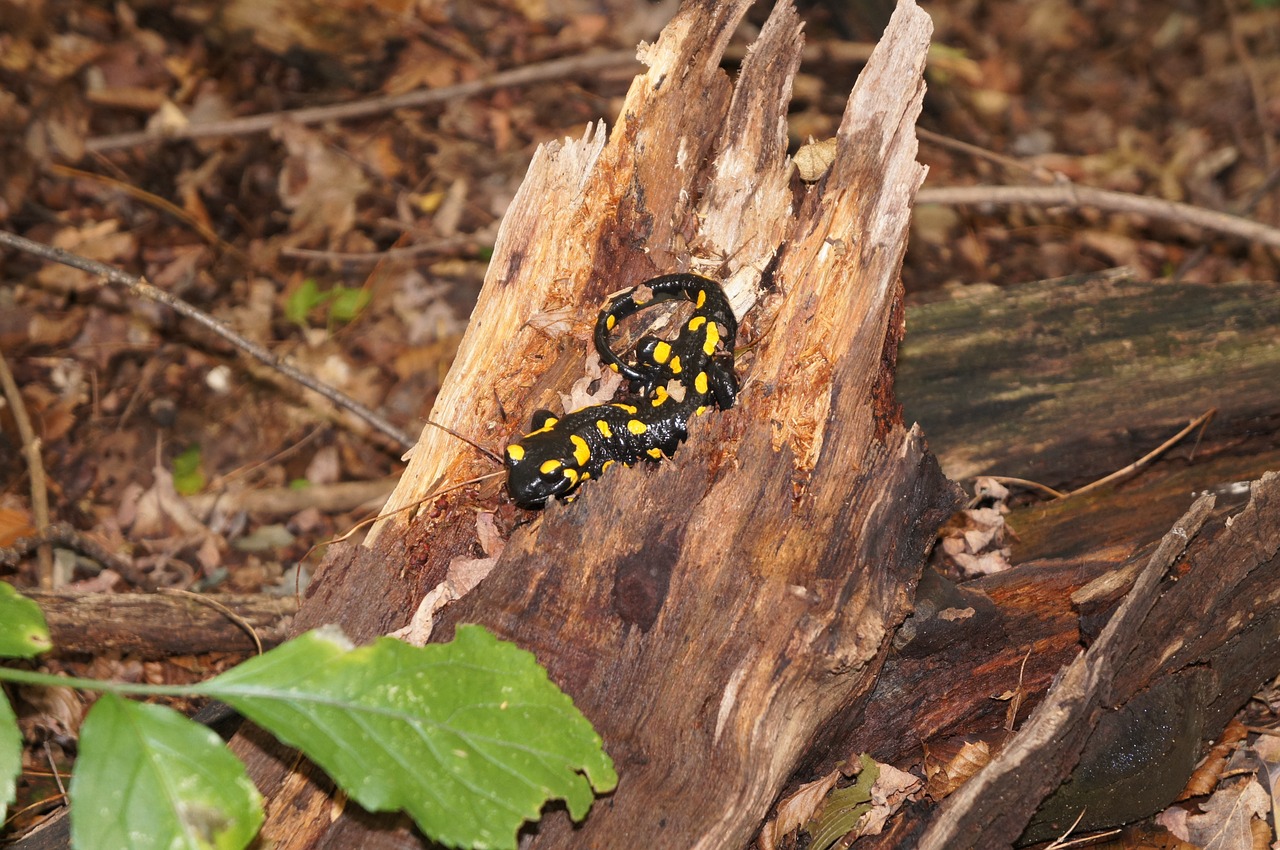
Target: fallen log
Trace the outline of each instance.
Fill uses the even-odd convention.
[[[265,594],[210,594],[205,596],[131,593],[85,593],[54,591],[25,591],[40,606],[51,631],[53,644],[59,654],[118,652],[145,659],[210,652],[251,654],[257,649],[254,634],[266,650],[285,640],[297,603],[293,596],[272,596]]]

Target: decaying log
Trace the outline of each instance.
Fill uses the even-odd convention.
[[[181,595],[129,593],[78,593],[54,591],[24,591],[39,604],[51,630],[53,643],[59,654],[121,652],[145,659],[210,652],[252,654],[256,645],[248,630],[256,633],[264,648],[270,648],[284,641],[298,605],[292,595],[279,597],[262,594],[209,594],[201,600]]]
[[[440,492],[440,487],[488,470],[470,449],[440,431],[426,429],[389,509],[438,494],[410,523],[402,514],[381,524],[364,547],[336,554],[318,577],[298,617],[299,628],[336,621],[360,641],[400,626],[456,556],[475,557],[475,509],[498,507],[498,524],[511,535],[491,575],[469,596],[444,611],[436,636],[447,639],[457,622],[479,622],[534,652],[600,731],[623,779],[577,830],[560,814],[549,815],[532,837],[532,847],[730,847],[744,844],[824,722],[866,698],[895,628],[905,616],[933,532],[956,499],[918,434],[904,427],[891,388],[903,313],[898,277],[913,196],[923,177],[914,138],[930,24],[913,2],[903,2],[849,100],[832,169],[811,188],[798,184],[786,155],[786,105],[802,42],[793,6],[779,2],[732,86],[718,61],[747,3],[687,2],[643,57],[650,70],[635,81],[614,132],[541,149],[502,226],[487,282],[432,417],[453,429],[497,446],[524,430],[530,409],[547,406],[581,374],[588,327],[608,291],[690,265],[722,280],[738,315],[748,314],[739,407],[699,419],[671,464],[611,472],[570,505],[551,505],[540,516],[514,512],[493,487]],[[250,769],[271,802],[264,837],[285,847],[415,845],[389,818],[341,816],[332,826],[319,791],[259,750]],[[251,736],[241,736],[241,750],[255,757]]]
[[[1277,672],[1280,626],[1280,474],[1271,473],[1255,483],[1249,504],[1230,520],[1196,537],[1213,503],[1210,496],[1202,497],[1166,536],[1097,640],[1062,672],[1051,691],[997,759],[949,798],[918,842],[911,836],[883,846],[934,848],[1006,847],[1018,837],[1043,799],[1067,776],[1082,754],[1091,766],[1085,777],[1076,774],[1032,825],[1033,835],[1043,839],[1064,832],[1084,809],[1083,827],[1108,823],[1118,805],[1130,818],[1153,812],[1172,801],[1195,764],[1203,737],[1216,735],[1245,700]],[[1163,732],[1154,742],[1143,734]]]
[[[1274,436],[1280,417],[1274,378],[1280,374],[1280,291],[1274,282],[1165,283],[1096,275],[964,292],[963,297],[910,308],[898,377],[899,394],[908,420],[921,423],[947,474],[957,480],[980,474],[1019,476],[1058,486],[1081,485],[1102,472],[1121,468],[1153,448],[1210,407],[1218,410],[1201,448]],[[1256,447],[1237,446],[1236,452],[1256,451]]]

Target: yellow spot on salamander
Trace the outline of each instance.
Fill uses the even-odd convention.
[[[591,479],[591,474],[588,472],[583,472],[581,476],[581,481],[586,481]]]
[[[597,420],[595,424],[597,429],[601,435],[603,437],[607,439],[612,437],[612,432],[607,422],[603,420]]]
[[[660,386],[655,389],[655,397],[651,403],[653,407],[657,407],[663,404],[669,397],[667,390],[663,387]]]
[[[695,331],[702,327],[708,320],[705,316],[698,315],[693,317],[688,324],[688,330]]]
[[[681,362],[678,355],[672,358],[670,364],[670,368],[673,374],[680,374],[682,370]]]
[[[607,469],[615,463],[615,461],[611,459],[605,461],[601,468],[601,473],[605,472]]]
[[[695,409],[694,414],[698,416],[702,415],[706,411],[707,407],[705,406],[700,406]]]
[[[576,470],[571,467],[565,467],[563,470],[563,475],[573,483],[578,483],[579,477],[577,470]]]
[[[647,454],[651,457],[655,459],[662,459],[662,453],[660,449],[656,448],[651,448],[647,450]]]
[[[697,393],[702,394],[706,394],[709,388],[708,375],[704,372],[700,372],[695,379],[694,386]]]
[[[647,430],[647,426],[642,422],[636,419],[628,420],[627,427],[630,432],[635,435],[639,435],[644,434]]]
[[[666,341],[660,341],[654,346],[653,354],[655,361],[660,364],[666,363],[671,354],[671,347]]]
[[[606,318],[606,328],[611,331],[616,325],[616,317],[610,313]]]
[[[586,466],[590,459],[590,449],[586,441],[580,436],[574,434],[570,436],[570,440],[574,448],[573,453],[578,466],[581,467]]]
[[[554,459],[543,462],[539,468],[539,471],[543,474],[548,474],[558,469],[563,465],[561,461]]]
[[[524,447],[517,443],[513,443],[507,447],[506,452],[507,456],[513,461],[517,462],[523,460],[525,456],[525,452]]]
[[[637,408],[631,405],[620,403],[616,403],[611,405],[633,415],[637,413]]]
[[[705,305],[706,299],[706,290],[700,289],[698,293],[697,298],[695,304],[696,308],[701,308]]]
[[[542,427],[534,431],[525,436],[530,436],[550,432],[559,420],[553,417],[548,417]]]
[[[610,367],[613,371],[618,372],[619,368],[618,364],[614,363],[609,363]]]
[[[713,322],[708,324],[706,334],[706,339],[703,348],[704,352],[709,356],[714,354],[716,346],[720,339],[718,328],[716,324]]]

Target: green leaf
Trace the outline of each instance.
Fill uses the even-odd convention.
[[[33,601],[21,595],[8,582],[0,582],[0,657],[32,658],[50,649],[52,645],[47,625],[39,606]]]
[[[871,809],[871,790],[879,774],[879,767],[871,757],[864,753],[861,757],[861,769],[854,784],[832,790],[825,800],[822,811],[804,827],[811,836],[810,850],[827,850],[854,829],[863,816]]]
[[[106,693],[94,704],[81,728],[79,755],[70,789],[72,846],[78,850],[208,850],[241,850],[254,838],[263,820],[262,799],[241,764],[212,731],[163,706],[139,703]]]
[[[312,278],[306,278],[299,287],[290,294],[285,303],[285,315],[288,320],[304,327],[308,324],[308,317],[311,311],[328,299],[328,295],[320,292],[316,281]]]
[[[202,469],[202,454],[200,445],[194,444],[181,454],[174,458],[173,465],[174,487],[179,494],[189,496],[200,492],[206,486],[206,479]]]
[[[366,307],[371,299],[371,293],[363,288],[336,287],[331,294],[333,299],[329,309],[329,315],[332,320],[343,322],[351,322]]]
[[[455,847],[516,848],[516,833],[523,822],[536,819],[547,799],[563,799],[576,821],[587,815],[595,791],[606,792],[616,787],[617,775],[594,730],[568,697],[553,684],[531,654],[499,640],[479,626],[459,626],[452,644],[415,647],[387,637],[353,651],[336,629],[309,632],[204,684],[202,691],[224,701],[316,762],[359,804],[374,811],[405,809],[429,838]]]
[[[0,691],[0,816],[3,816],[6,807],[13,802],[16,796],[16,781],[21,771],[21,760],[23,740],[12,708],[4,694]]]

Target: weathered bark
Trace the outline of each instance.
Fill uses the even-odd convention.
[[[206,598],[244,621],[238,624],[231,615],[198,599],[177,595],[155,594],[77,593],[53,591],[28,591],[24,593],[39,604],[50,627],[54,646],[59,654],[121,652],[145,659],[210,652],[249,654],[256,648],[248,629],[256,633],[266,649],[284,641],[297,606],[293,596],[277,597],[264,594],[211,594]]]
[[[601,134],[540,150],[500,232],[491,271],[433,418],[457,430],[498,444],[523,430],[530,410],[550,403],[580,373],[586,330],[605,293],[703,257],[727,258],[719,276],[740,316],[766,291],[772,296],[748,320],[753,356],[739,363],[744,389],[737,409],[700,419],[672,464],[610,472],[571,505],[554,505],[515,529],[493,573],[466,599],[445,611],[440,638],[460,621],[478,621],[533,651],[599,729],[623,776],[618,790],[577,829],[555,814],[539,825],[532,846],[724,847],[744,844],[821,725],[866,698],[895,627],[905,618],[926,549],[955,497],[916,433],[904,428],[891,388],[903,313],[898,275],[913,195],[921,180],[913,129],[923,93],[921,74],[930,31],[927,15],[905,1],[849,101],[833,169],[812,188],[794,184],[786,154],[786,103],[800,48],[799,23],[789,3],[778,3],[733,88],[718,60],[747,3],[730,4],[688,2],[644,57],[651,70],[636,81],[609,140]],[[361,640],[403,624],[416,600],[441,579],[451,557],[474,554],[474,506],[495,504],[496,488],[442,494],[410,524],[401,516],[381,524],[363,551],[337,554],[318,578],[298,618],[300,628],[336,620]],[[395,819],[343,817],[326,829],[327,805],[259,752],[251,769],[272,804],[265,837],[281,846],[412,846],[413,837],[390,829]],[[388,508],[404,505],[485,469],[468,449],[441,432],[427,429]],[[559,308],[577,333],[544,335],[529,324]],[[517,516],[504,506],[500,526]]]

